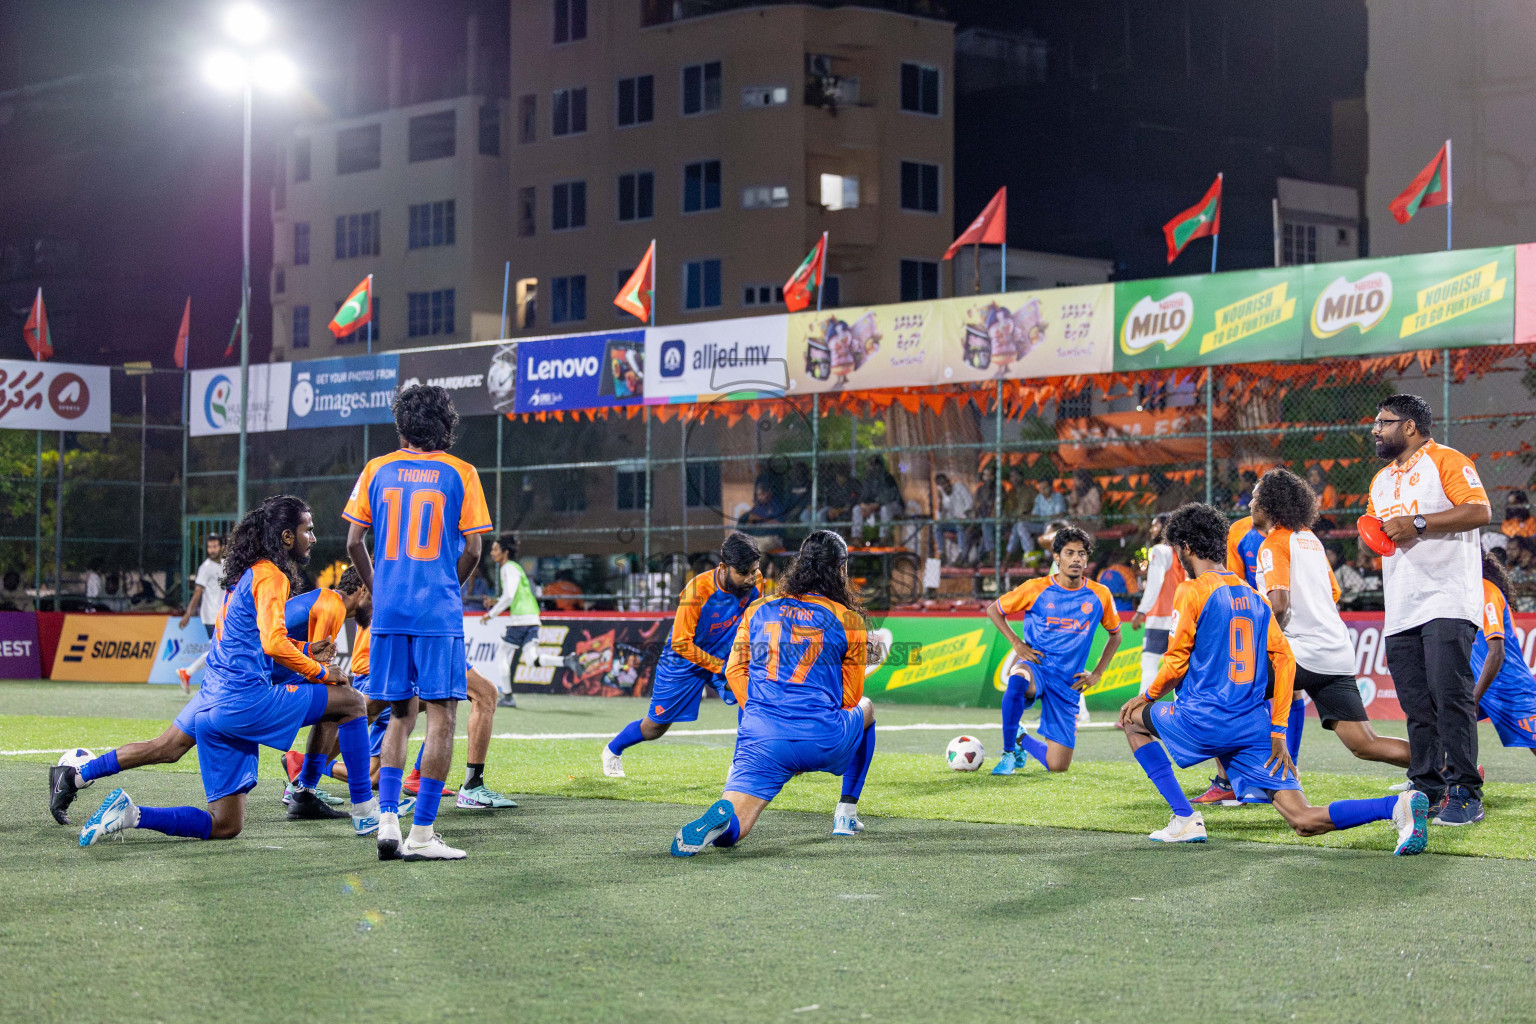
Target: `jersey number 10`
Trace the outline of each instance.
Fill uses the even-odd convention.
[[[427,561],[436,560],[440,555],[446,495],[438,490],[423,489],[412,492],[404,530],[406,555],[414,560]],[[401,487],[383,488],[382,497],[385,507],[384,560],[398,560],[400,556],[401,536],[401,510],[405,494]]]

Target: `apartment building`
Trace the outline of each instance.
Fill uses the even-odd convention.
[[[510,205],[506,251],[515,281],[513,335],[608,328],[635,321],[610,302],[653,238],[657,241],[656,316],[659,323],[675,323],[781,310],[781,286],[824,230],[830,239],[829,304],[861,304],[933,297],[939,293],[939,258],[953,235],[953,23],[929,15],[935,5],[909,2],[846,4],[735,3],[728,0],[513,0],[507,175]]]

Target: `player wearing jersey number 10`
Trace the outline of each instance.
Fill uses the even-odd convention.
[[[461,586],[480,560],[481,535],[493,528],[476,469],[445,451],[453,444],[459,417],[445,388],[415,384],[400,391],[392,407],[401,450],[371,460],[363,470],[343,513],[350,522],[347,551],[373,595],[370,696],[391,703],[391,717],[381,751],[379,859],[432,860],[462,859],[466,854],[445,844],[433,828],[452,756],[456,706],[466,695]],[[427,713],[427,732],[411,832],[402,843],[398,815],[408,739],[415,723],[417,697]],[[374,530],[372,552],[364,540],[368,529]]]

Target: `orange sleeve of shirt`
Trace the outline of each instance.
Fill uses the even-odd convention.
[[[353,650],[350,662],[350,671],[354,677],[368,675],[370,670],[370,630],[367,626],[358,629],[353,645]]]
[[[1244,517],[1233,523],[1229,528],[1227,539],[1227,549],[1226,564],[1228,569],[1241,578],[1246,578],[1246,568],[1239,547],[1240,542],[1252,526],[1252,517]]]
[[[1489,498],[1472,461],[1461,453],[1450,448],[1436,445],[1428,452],[1439,472],[1443,488],[1448,498],[1456,505],[1490,505]]]
[[[1175,594],[1173,614],[1175,622],[1159,672],[1147,692],[1148,699],[1155,701],[1168,691],[1171,686],[1185,675],[1194,643],[1196,627],[1208,593],[1195,581],[1187,580],[1180,584]]]
[[[1272,717],[1272,733],[1286,733],[1294,690],[1294,682],[1296,666],[1294,656],[1273,615],[1271,615],[1268,623],[1267,650],[1274,675],[1273,699],[1271,703]]]
[[[764,601],[761,599],[749,606],[743,615],[734,639],[724,671],[727,683],[741,707],[747,703],[750,662],[750,637],[749,626],[752,616]]]
[[[1000,612],[1005,616],[1021,611],[1027,612],[1041,593],[1051,584],[1049,576],[1025,581],[997,599],[996,604]]]
[[[375,464],[371,460],[364,468],[355,484],[342,513],[343,517],[353,522],[366,526],[371,525],[372,519],[369,497],[369,488],[375,472]]]
[[[492,522],[478,473],[473,466],[456,459],[456,468],[460,476],[464,490],[464,497],[460,512],[459,529],[462,535],[489,532],[492,528]]]
[[[279,664],[310,680],[325,681],[327,674],[325,667],[305,655],[301,647],[288,636],[284,616],[284,607],[290,592],[289,579],[273,563],[262,561],[253,566],[252,591],[263,651]]]
[[[1260,549],[1258,557],[1258,567],[1263,576],[1264,591],[1290,590],[1290,541],[1292,534],[1290,530],[1276,526],[1265,539]]]
[[[334,640],[339,633],[346,617],[345,605],[337,592],[328,589],[323,591],[311,607],[308,626],[308,641],[300,648],[307,656],[311,645],[318,642]]]
[[[1120,628],[1121,623],[1115,606],[1113,593],[1105,586],[1095,581],[1086,581],[1089,588],[1093,591],[1100,601],[1102,608],[1100,623],[1109,633],[1117,632]]]
[[[841,617],[847,646],[842,660],[843,709],[854,708],[862,698],[868,658],[867,632],[862,620],[851,612],[844,610]]]
[[[1484,601],[1482,620],[1482,631],[1486,639],[1504,638],[1504,614],[1506,603],[1502,592],[1492,583],[1485,579],[1483,583]]]
[[[1342,590],[1330,565],[1329,570],[1329,577],[1333,602],[1337,605],[1342,595]]]
[[[694,638],[704,602],[715,592],[714,575],[712,571],[697,576],[686,585],[681,594],[671,633],[670,647],[679,656],[714,673],[722,672],[724,661],[695,646]]]

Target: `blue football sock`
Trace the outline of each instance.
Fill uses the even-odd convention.
[[[1010,676],[1002,700],[1003,742],[1004,752],[1012,752],[1015,748],[1019,723],[1028,704],[1026,693],[1029,683],[1020,676]]]
[[[418,748],[418,752],[414,768],[419,773],[424,752],[425,742]]]
[[[370,779],[370,746],[366,718],[360,716],[340,724],[336,732],[343,762],[347,770],[347,782],[351,801],[355,804],[365,804],[373,797]],[[398,773],[395,795],[397,805],[399,796]]]
[[[733,813],[725,831],[713,841],[713,845],[724,848],[734,846],[740,838],[740,825],[738,817]]]
[[[1305,720],[1305,702],[1298,699],[1292,702],[1287,726],[1286,745],[1293,764],[1299,763],[1299,751],[1303,735]]]
[[[1186,817],[1194,813],[1194,809],[1176,779],[1171,761],[1160,743],[1150,742],[1137,749],[1133,755],[1175,814]]]
[[[621,755],[627,748],[643,741],[644,737],[641,732],[642,720],[635,720],[627,725],[609,742],[608,749],[616,755]]]
[[[295,785],[302,788],[312,789],[317,786],[326,759],[324,755],[306,753],[303,762],[301,769],[295,781]]]
[[[325,765],[323,772],[326,776],[334,778],[336,777],[334,773],[335,766],[339,763],[343,763],[340,757],[335,757],[328,760]]]
[[[118,763],[117,751],[114,749],[89,761],[79,769],[82,779],[87,783],[92,782],[97,779],[117,774],[121,770]]]
[[[379,773],[379,807],[381,813],[398,813],[404,773],[404,769],[381,765]],[[363,773],[362,778],[367,779],[367,774]],[[354,774],[349,769],[349,776]],[[352,783],[349,777],[349,787]]]
[[[430,826],[435,822],[444,787],[444,781],[425,777],[421,777],[416,803],[413,813],[413,824],[420,826]]]
[[[170,836],[195,838],[205,840],[211,837],[212,817],[205,809],[187,806],[165,808],[140,806],[137,828],[153,830]]]
[[[850,761],[848,769],[844,774],[840,802],[849,803],[857,803],[861,795],[876,745],[876,734],[873,720],[865,729],[861,742]]]
[[[1347,829],[1371,822],[1391,819],[1399,796],[1395,795],[1379,798],[1333,801],[1328,806],[1328,815],[1337,830]]]
[[[1047,764],[1046,757],[1048,749],[1045,743],[1037,738],[1026,733],[1019,737],[1018,742],[1028,754],[1036,758],[1043,767]]]

